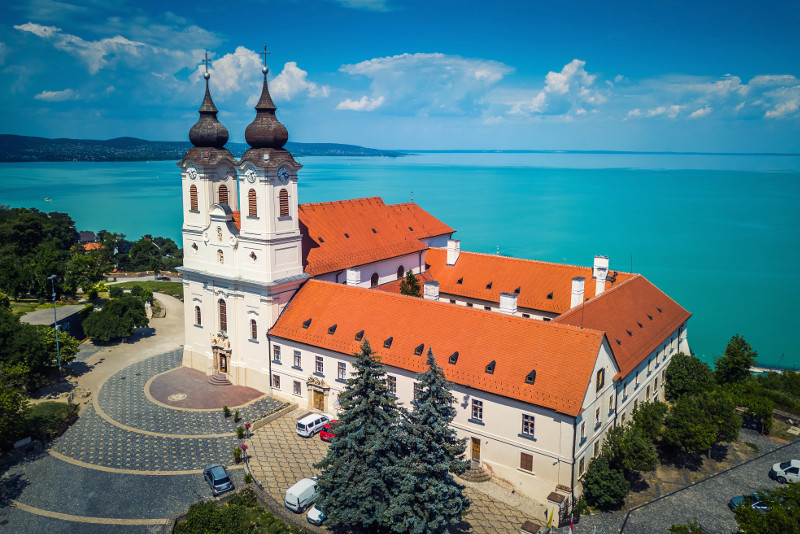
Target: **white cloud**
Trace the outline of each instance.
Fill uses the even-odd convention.
[[[711,113],[713,108],[710,106],[706,106],[706,107],[698,109],[690,114],[688,117],[690,119],[700,118],[705,116]]]
[[[75,98],[77,98],[76,94],[72,89],[68,88],[60,91],[44,91],[34,96],[34,99],[45,101],[59,102]]]
[[[509,113],[513,115],[541,114],[556,115],[578,114],[579,109],[585,113],[587,108],[593,108],[606,102],[607,98],[601,91],[594,86],[596,75],[589,74],[584,68],[586,63],[582,60],[574,59],[562,68],[560,72],[551,71],[546,75],[544,88],[531,98],[527,100],[513,102]]]
[[[335,2],[345,7],[373,11],[390,11],[387,0],[332,0]]]
[[[627,113],[626,119],[629,118],[638,118],[642,116],[643,115],[640,109],[636,108],[631,110]]]
[[[768,111],[764,114],[764,118],[783,118],[796,112],[799,108],[798,100],[793,100],[778,105],[773,109]]]
[[[384,97],[383,96],[373,99],[369,99],[365,94],[360,100],[354,101],[349,98],[339,103],[336,107],[337,110],[366,111],[373,111],[382,105],[384,101]]]
[[[62,32],[60,28],[52,26],[45,26],[29,22],[21,25],[15,25],[14,28],[21,31],[26,31],[43,38],[49,38],[57,33]]]
[[[664,115],[672,119],[676,118],[679,113],[684,106],[674,105],[668,106],[659,106],[655,108],[649,110],[645,112],[645,117],[656,117]]]
[[[506,65],[492,60],[472,59],[438,53],[408,53],[389,57],[375,58],[355,64],[343,65],[339,70],[354,76],[363,76],[370,79],[370,102],[383,98],[382,109],[388,112],[404,115],[422,114],[427,115],[463,115],[486,107],[486,96],[488,91],[513,69]]]
[[[261,70],[262,63],[259,54],[240,45],[233,52],[211,61],[209,69],[213,86],[214,96],[225,97],[237,92],[245,86],[250,93],[260,86],[259,79],[262,75]],[[205,64],[199,64],[192,77],[196,81],[202,80],[205,69]]]
[[[305,93],[311,98],[323,97],[328,97],[330,92],[330,87],[326,85],[320,86],[313,82],[307,80],[308,73],[298,67],[296,62],[287,62],[282,71],[270,84],[270,90],[276,97],[288,100],[301,93]]]

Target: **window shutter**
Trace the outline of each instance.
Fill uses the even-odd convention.
[[[220,330],[222,332],[227,332],[226,304],[224,300],[220,298],[219,303]]]
[[[198,201],[197,188],[194,184],[190,188],[190,211],[198,211]]]
[[[224,185],[220,185],[218,192],[219,198],[219,203],[222,204],[227,204],[229,203],[228,194],[228,188]]]
[[[249,217],[257,217],[257,212],[256,193],[254,189],[250,189],[248,193],[249,213]]]
[[[284,217],[290,215],[288,193],[286,189],[281,189],[279,193],[279,216]]]

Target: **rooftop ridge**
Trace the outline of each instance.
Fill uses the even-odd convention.
[[[507,261],[522,262],[526,262],[570,268],[591,269],[594,267],[592,266],[578,265],[566,263],[551,262],[547,261],[524,258],[519,258],[489,253],[466,251],[462,249],[459,254],[482,256],[493,258],[499,258]],[[624,274],[638,276],[638,273],[633,273],[616,269],[609,269],[609,271],[613,271]],[[446,247],[429,247],[432,249],[444,251],[446,252]]]
[[[621,287],[623,287],[639,277],[646,280],[652,284],[652,283],[640,274],[635,274],[630,278],[625,280],[620,283],[613,286],[599,295],[597,295],[588,300],[584,301],[581,305],[576,306],[563,313],[558,316],[558,319],[567,318],[571,317],[575,313],[579,312],[581,307],[588,302],[594,302],[598,301],[608,294],[613,294],[612,292]]]
[[[315,209],[319,207],[331,206],[338,205],[343,205],[347,203],[351,203],[361,201],[379,201],[381,204],[386,205],[381,196],[373,196],[371,197],[362,197],[351,199],[344,199],[340,200],[330,201],[311,203],[303,203],[299,204],[300,209],[310,208]]]

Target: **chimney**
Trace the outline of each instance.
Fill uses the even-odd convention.
[[[447,240],[447,265],[451,266],[455,265],[459,257],[460,253],[460,240]]]
[[[584,299],[585,277],[576,277],[572,279],[572,284],[571,301],[570,308],[574,308],[582,303]]]
[[[516,315],[517,311],[517,299],[518,295],[515,293],[500,293],[499,309],[500,313],[511,315]]]
[[[596,255],[594,258],[593,276],[596,280],[596,285],[595,296],[597,296],[604,292],[606,288],[606,281],[609,265],[609,260],[607,256]]]
[[[346,284],[350,286],[357,286],[360,282],[360,271],[357,267],[347,268],[346,275]]]
[[[424,289],[424,299],[428,300],[439,301],[439,283],[435,281],[429,281],[424,283],[423,287]]]

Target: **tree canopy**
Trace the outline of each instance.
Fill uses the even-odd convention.
[[[741,533],[746,534],[800,534],[800,484],[790,484],[784,487],[772,490],[767,493],[759,492],[759,496],[768,507],[767,511],[763,512],[753,509],[749,506],[738,506],[734,512]]]
[[[421,297],[421,286],[418,279],[411,270],[408,270],[405,275],[404,279],[400,282],[400,294],[407,295],[415,297]]]
[[[734,335],[729,342],[725,350],[723,355],[715,359],[715,377],[720,384],[734,383],[743,381],[750,377],[749,369],[755,365],[757,359],[758,353],[746,342],[744,338],[738,335]]]
[[[629,484],[621,471],[611,468],[606,458],[601,455],[591,460],[583,479],[584,495],[589,504],[603,510],[617,509],[623,504],[629,490]]]
[[[134,333],[136,327],[147,327],[149,323],[145,309],[144,300],[131,294],[124,294],[120,298],[108,300],[100,311],[93,311],[83,320],[83,329],[87,336],[100,343],[108,343],[115,340],[128,337]]]
[[[685,394],[694,395],[713,389],[716,385],[713,372],[709,366],[695,357],[681,352],[673,356],[666,370],[664,387],[666,399],[672,401]]]

